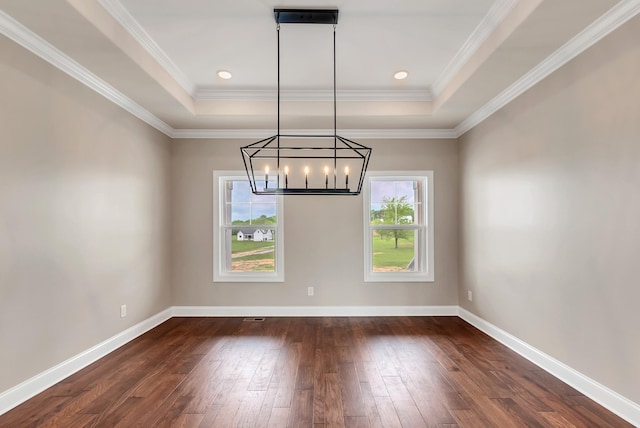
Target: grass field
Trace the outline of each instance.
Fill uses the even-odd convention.
[[[232,271],[237,272],[247,272],[268,271],[273,272],[275,268],[274,259],[274,255],[275,245],[274,241],[238,241],[234,235],[232,238]]]
[[[395,239],[382,239],[378,236],[374,236],[372,241],[373,245],[373,270],[381,272],[384,271],[406,271],[407,266],[414,257],[414,243],[413,239],[398,239],[398,249],[395,248]]]
[[[275,245],[274,241],[238,241],[235,236],[232,239],[232,270],[235,272],[241,272],[274,271],[275,267],[274,263]],[[394,239],[382,239],[378,236],[374,236],[373,241],[373,265],[374,271],[382,272],[385,271],[406,271],[407,266],[414,257],[414,240],[400,239],[398,242],[398,247],[396,250]]]
[[[253,251],[257,251],[271,247],[272,249],[274,246],[274,241],[254,241],[250,240],[242,241],[238,241],[234,235],[232,238],[232,254],[234,254]]]

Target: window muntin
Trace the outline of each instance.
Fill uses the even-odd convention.
[[[433,281],[433,231],[430,227],[433,209],[432,202],[429,198],[432,194],[432,172],[368,173],[364,194],[365,206],[365,281]]]
[[[282,207],[281,197],[273,195],[255,195],[251,192],[247,176],[241,173],[214,173],[214,200],[217,204],[214,209],[214,282],[279,282],[284,280],[283,270]]]

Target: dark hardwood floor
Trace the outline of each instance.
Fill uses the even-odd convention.
[[[0,417],[0,427],[156,427],[412,427],[625,427],[631,425],[456,317],[394,317],[390,318],[268,318],[263,322],[248,322],[238,318],[173,318],[107,356]]]

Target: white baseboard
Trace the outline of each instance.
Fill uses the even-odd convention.
[[[628,399],[559,361],[472,313],[460,307],[458,316],[467,322],[556,377],[635,426],[640,426],[640,405]]]
[[[275,317],[310,317],[333,316],[458,316],[458,306],[176,306],[172,308],[172,316],[193,317],[197,316],[214,317],[264,317],[268,316]]]
[[[606,387],[470,312],[458,306],[320,306],[279,307],[273,306],[256,307],[228,306],[176,306],[167,309],[87,350],[43,372],[0,394],[0,416],[25,401],[92,363],[174,316],[190,317],[201,316],[214,317],[237,316],[278,316],[282,317],[295,316],[303,317],[308,316],[458,316],[464,320],[529,360],[540,367],[634,425],[640,426],[640,406]]]
[[[87,366],[110,353],[144,333],[171,318],[171,307],[131,327],[93,347],[31,378],[0,394],[0,415],[1,415]]]

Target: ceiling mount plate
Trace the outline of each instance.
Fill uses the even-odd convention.
[[[289,23],[302,24],[337,24],[338,20],[338,9],[288,9],[274,8],[274,15],[276,23],[281,24]]]

